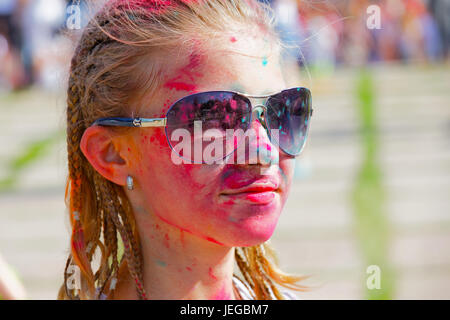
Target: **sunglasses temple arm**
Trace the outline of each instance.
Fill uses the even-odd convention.
[[[137,118],[139,119],[135,119],[134,122],[139,123],[138,127],[165,127],[167,123],[167,118],[155,118],[151,119],[145,118]]]
[[[95,121],[92,125],[109,126],[132,127],[166,127],[166,118],[155,118],[151,119],[145,118],[102,118],[104,119],[99,119]]]

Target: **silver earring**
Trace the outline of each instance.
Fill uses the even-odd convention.
[[[134,183],[133,179],[129,174],[127,177],[126,183],[127,181],[127,186],[128,190],[133,190],[134,188]]]

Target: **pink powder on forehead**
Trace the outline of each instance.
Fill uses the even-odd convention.
[[[178,91],[194,91],[196,90],[196,86],[192,84],[182,82],[170,81],[163,86],[170,89],[174,89]]]
[[[178,91],[194,91],[198,88],[195,84],[195,79],[201,77],[202,73],[197,70],[201,64],[202,59],[200,55],[196,53],[190,55],[188,64],[178,70],[177,75],[169,80],[163,86],[170,89],[174,89]]]
[[[202,0],[180,0],[176,1],[172,0],[118,0],[116,7],[121,8],[135,10],[143,9],[153,14],[162,14],[166,13],[169,9],[173,9],[180,5],[180,3],[189,4],[198,3]]]
[[[170,0],[118,0],[117,3],[117,8],[123,9],[136,10],[143,9],[153,14],[161,14],[165,12],[169,8],[174,6],[175,2]]]

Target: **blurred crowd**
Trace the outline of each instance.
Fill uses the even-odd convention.
[[[286,53],[297,59],[299,63],[323,67],[333,67],[340,64],[353,65],[376,61],[400,60],[405,61],[438,61],[448,58],[450,42],[450,0],[260,0],[271,4],[278,22],[277,28],[287,47]],[[74,3],[80,3],[81,13],[81,28],[86,24],[88,12],[85,0],[76,1],[68,0],[0,0],[0,91],[16,90],[35,84],[51,89],[58,88],[61,82],[61,75],[68,66],[68,56],[63,53],[71,48],[67,26],[67,22],[72,12],[69,8]],[[370,29],[367,25],[367,19],[374,18],[366,10],[371,5],[376,5],[380,10],[380,28]]]
[[[58,51],[58,47],[62,48],[64,40],[60,31],[64,26],[66,1],[61,0],[0,0],[0,88],[8,90],[20,89],[34,83],[38,83],[44,86],[53,85],[55,76],[61,68],[61,56]]]
[[[296,0],[278,0],[270,2],[274,9],[278,22],[278,29],[290,52],[294,56],[302,63],[324,67],[342,64],[349,65],[358,65],[370,62],[399,60],[410,62],[426,61],[431,62],[448,59],[450,42],[450,0],[338,0],[330,1]],[[379,26],[371,25],[378,17]],[[375,11],[367,8],[376,5]]]

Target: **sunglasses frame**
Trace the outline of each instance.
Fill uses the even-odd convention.
[[[185,96],[177,100],[171,105],[166,113],[166,117],[162,118],[144,118],[138,117],[134,118],[118,117],[112,117],[100,118],[93,122],[91,126],[99,125],[100,126],[108,126],[131,127],[141,128],[160,127],[165,127],[166,138],[170,147],[172,148],[167,131],[167,117],[172,108],[181,101],[194,95],[201,94],[205,94],[217,92],[237,94],[248,99],[268,99],[283,92],[296,89],[298,91],[306,89],[311,97],[311,93],[309,89],[304,87],[292,87],[275,93],[263,95],[255,95],[247,94],[235,91],[224,90],[200,92]],[[250,100],[250,106],[251,106],[249,123],[253,122],[253,114],[254,110],[263,109],[265,114],[267,112],[266,100],[263,104],[258,104],[254,105]],[[288,152],[277,143],[278,147],[282,149],[287,154],[291,156],[296,156],[301,153],[306,142],[307,136],[309,129],[309,124],[305,136],[303,145],[299,152],[295,154]],[[259,112],[258,116],[258,120],[264,122],[262,124],[265,128],[272,143],[272,140],[266,117],[262,120]],[[313,114],[313,109],[311,104],[310,109],[310,113],[307,117],[311,118]]]

